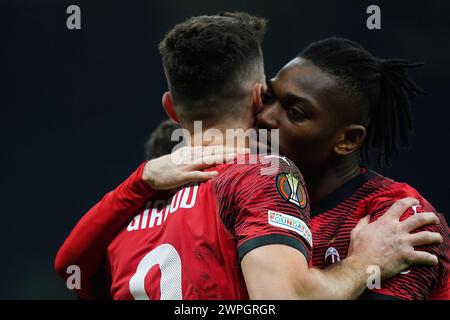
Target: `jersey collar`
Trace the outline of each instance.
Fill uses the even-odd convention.
[[[354,194],[363,184],[369,180],[379,176],[379,174],[375,172],[364,167],[361,167],[361,174],[349,180],[343,184],[331,193],[317,202],[311,204],[311,217],[314,217],[334,208]]]

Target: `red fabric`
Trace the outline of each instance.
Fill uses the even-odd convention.
[[[350,232],[356,225],[360,218],[369,214],[373,222],[386,212],[396,200],[411,196],[419,200],[421,207],[416,208],[417,213],[428,211],[437,212],[426,199],[410,186],[404,183],[398,183],[382,176],[377,176],[364,183],[356,192],[334,208],[322,213],[311,219],[312,230],[314,238],[313,267],[325,268],[331,264],[346,257],[350,239]],[[448,281],[449,265],[449,259],[448,250],[449,246],[448,229],[444,216],[439,214],[441,221],[440,225],[423,227],[414,232],[426,230],[438,232],[447,240],[442,244],[418,247],[417,250],[425,250],[437,255],[439,263],[436,267],[422,266],[415,266],[411,267],[408,274],[402,274],[381,282],[381,289],[373,291],[377,293],[410,300],[417,299],[430,299],[434,298],[449,299],[449,285]],[[414,213],[413,209],[409,209],[402,217],[402,221]]]
[[[303,210],[283,199],[276,190],[276,178],[279,173],[288,170],[285,165],[268,175],[260,175],[264,164],[227,164],[215,167],[219,172],[219,176],[205,183],[182,188],[171,195],[156,195],[117,236],[108,247],[108,262],[111,280],[111,295],[113,299],[248,299],[245,283],[240,268],[240,260],[236,249],[252,238],[274,234],[279,234],[300,245],[304,241],[298,233],[268,224],[268,210],[278,210],[309,222],[307,209]],[[298,172],[293,166],[292,170]]]
[[[264,165],[268,161],[263,156],[250,158],[250,163],[259,161],[260,164],[241,166],[234,166],[215,179],[215,187],[219,203],[219,214],[226,225],[238,241],[238,247],[255,238],[274,234],[286,236],[296,240],[300,240],[306,251],[310,251],[311,247],[306,238],[300,236],[296,231],[278,227],[268,223],[268,210],[277,212],[301,219],[309,229],[309,203],[304,180],[296,166],[286,158],[277,158],[273,156],[269,158],[272,163]],[[304,196],[305,204],[303,208],[293,204],[281,196],[277,186],[277,180],[278,174],[291,173],[298,181]],[[275,168],[274,172],[265,172],[261,175],[261,169],[270,167]],[[286,182],[286,188],[290,188]]]

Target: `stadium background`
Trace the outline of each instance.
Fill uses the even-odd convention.
[[[166,87],[157,46],[164,33],[176,23],[190,16],[228,10],[242,10],[268,17],[269,29],[263,48],[266,62],[266,75],[271,76],[311,41],[334,35],[348,37],[359,42],[376,55],[384,57],[405,57],[426,62],[426,66],[413,75],[429,94],[418,99],[414,109],[415,127],[411,149],[394,159],[392,168],[381,171],[387,175],[412,184],[441,211],[449,214],[449,107],[450,59],[449,25],[450,1],[408,1],[272,1],[113,1],[31,1],[3,0],[0,5],[0,16],[2,36],[0,53],[1,167],[1,230],[0,299],[58,299],[73,298],[53,272],[53,257],[74,223],[107,191],[115,187],[144,159],[144,144],[149,134],[164,116],[159,100]],[[382,8],[382,30],[370,31],[365,26],[367,6],[376,3]],[[82,12],[82,31],[66,30],[66,7],[71,4],[80,5]]]

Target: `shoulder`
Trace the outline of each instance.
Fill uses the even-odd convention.
[[[231,164],[227,164],[222,168],[218,169],[219,175],[213,179],[213,184],[218,195],[225,198],[232,198],[236,201],[243,203],[250,198],[258,197],[262,199],[261,201],[270,201],[281,197],[286,201],[291,202],[303,209],[308,206],[308,197],[305,182],[298,169],[292,161],[285,157],[276,155],[248,155],[237,160]],[[300,200],[296,201],[297,197]]]
[[[379,186],[376,191],[366,198],[365,204],[370,211],[385,211],[396,201],[408,197],[416,198],[420,203],[421,212],[428,211],[436,211],[432,205],[422,194],[409,184],[403,182],[399,182],[381,175],[377,175],[377,177],[373,179]]]
[[[425,230],[437,231],[444,235],[448,234],[448,226],[444,215],[438,212],[435,208],[420,192],[410,185],[403,182],[399,182],[379,176],[390,181],[390,183],[385,185],[385,187],[379,189],[363,201],[364,212],[371,215],[371,220],[375,220],[385,214],[396,201],[408,197],[413,197],[419,201],[419,205],[409,208],[402,216],[400,220],[404,220],[412,215],[423,212],[432,212],[436,213],[441,221],[440,225],[426,226],[422,228]]]
[[[254,180],[262,180],[275,177],[282,173],[292,173],[298,177],[302,177],[298,169],[292,161],[285,157],[277,155],[246,155],[236,159],[234,162],[221,165],[217,167],[219,175],[214,179],[216,183],[223,183],[233,178],[233,181]]]

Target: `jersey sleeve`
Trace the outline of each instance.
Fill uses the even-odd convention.
[[[396,297],[405,300],[411,300],[428,299],[433,290],[443,285],[443,282],[446,280],[449,266],[449,242],[448,238],[449,230],[443,214],[439,214],[440,221],[440,225],[430,225],[422,227],[412,232],[428,231],[440,233],[445,240],[443,244],[422,246],[415,247],[416,250],[427,251],[437,256],[439,261],[438,265],[434,266],[412,266],[407,270],[396,276],[387,280],[381,282],[381,289],[375,289],[370,291],[378,294]],[[405,184],[398,184],[398,189],[397,187],[382,195],[375,197],[370,204],[370,212],[372,221],[377,219],[383,215],[392,205],[396,201],[406,197],[414,197],[420,201],[420,205],[409,208],[401,218],[402,221],[414,214],[419,214],[423,212],[437,212],[430,203],[419,194],[416,190]]]
[[[68,265],[78,265],[82,273],[80,289],[74,289],[75,293],[82,299],[91,299],[101,297],[105,294],[103,289],[104,275],[101,271],[104,266],[107,248],[110,243],[121,229],[136,213],[156,191],[142,180],[142,173],[146,163],[144,163],[120,185],[114,190],[106,194],[103,199],[88,211],[80,220],[73,229],[57,253],[54,266],[56,272],[65,279],[71,275],[66,272]]]
[[[271,166],[275,165],[276,170],[264,170],[268,167],[263,164],[256,164],[242,169],[234,174],[235,180],[229,185],[231,186],[220,205],[221,215],[225,224],[235,237],[237,241],[239,259],[243,258],[245,254],[258,247],[273,244],[283,244],[294,248],[303,253],[308,262],[312,245],[312,236],[310,230],[309,203],[304,181],[296,166],[290,161],[285,158],[276,158],[271,160]]]

